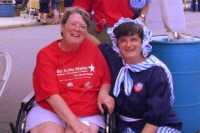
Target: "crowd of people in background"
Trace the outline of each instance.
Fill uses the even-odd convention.
[[[39,0],[39,10],[38,17],[37,21],[40,22],[42,17],[43,19],[42,24],[45,25],[47,24],[47,18],[53,16],[54,20],[52,24],[59,24],[59,20],[60,14],[61,13],[69,9],[70,7],[75,6],[79,6],[84,8],[94,16],[92,19],[92,25],[89,30],[89,32],[100,40],[102,40],[111,43],[111,42],[108,36],[104,36],[108,28],[112,27],[114,22],[120,18],[117,16],[122,16],[130,18],[130,15],[136,17],[140,17],[143,21],[143,23],[145,23],[145,19],[144,19],[147,13],[149,7],[148,3],[139,13],[133,13],[136,11],[130,12],[129,9],[125,6],[123,6],[123,2],[121,4],[119,7],[115,7],[108,9],[111,11],[106,13],[111,20],[103,18],[99,18],[97,14],[105,14],[105,11],[100,9],[105,9],[110,7],[109,2],[106,2],[106,4],[102,4],[103,6],[102,8],[98,8],[99,3],[98,2],[91,3],[91,0],[87,1],[81,0]],[[200,12],[200,0],[182,0],[184,5],[184,10],[188,10],[194,12]],[[120,10],[120,7],[125,7],[124,9],[124,13],[118,14],[117,15],[115,9]],[[59,10],[60,6],[64,6],[64,10],[60,11]],[[63,5],[60,5],[60,1],[64,1]],[[147,0],[147,3],[151,2],[151,0]],[[98,23],[98,27],[96,27],[96,23]],[[112,17],[109,17],[109,15],[112,15]],[[124,1],[124,2],[128,2],[126,1]],[[115,3],[117,2],[116,0]],[[89,3],[87,4],[84,3]],[[118,4],[113,4],[116,5]],[[106,20],[106,25],[105,23]]]
[[[41,22],[41,18],[43,18],[42,22],[44,22],[41,24],[46,25],[48,24],[47,21],[48,14],[52,12],[50,12],[52,9],[53,13],[53,15],[52,13],[54,20],[52,24],[59,24],[59,8],[60,0],[39,0],[39,11],[37,21],[38,22],[40,23]],[[64,10],[63,12],[69,9],[72,5],[74,0],[64,0]],[[42,14],[43,12],[43,16]]]
[[[111,43],[110,38],[107,36],[102,36],[108,34],[105,34],[108,28],[112,27],[115,22],[119,19],[119,16],[122,16],[130,18],[131,17],[140,17],[142,20],[144,24],[145,22],[145,17],[147,13],[149,6],[148,2],[151,2],[151,0],[147,0],[147,3],[143,9],[138,12],[133,11],[128,8],[126,4],[122,4],[127,2],[128,1],[121,2],[119,7],[113,7],[109,9],[110,11],[106,13],[104,9],[108,9],[110,5],[109,2],[105,2],[105,3],[101,5],[104,7],[99,8],[98,5],[99,5],[98,0],[97,1],[92,3],[92,0],[84,1],[86,0],[64,0],[64,4],[61,6],[64,6],[64,10],[61,12],[63,12],[69,9],[70,7],[75,6],[79,6],[84,8],[85,9],[93,15],[95,16],[93,17],[92,18],[92,25],[89,30],[89,33],[93,35],[103,42],[106,42]],[[59,19],[60,15],[59,8],[60,0],[39,0],[39,10],[38,17],[37,21],[40,22],[42,17],[43,19],[42,24],[45,25],[47,24],[47,19],[50,13],[53,16],[54,20],[52,24],[59,24]],[[187,10],[195,12],[200,12],[200,0],[182,0],[184,4],[187,4],[187,7],[184,7],[184,10]],[[120,12],[120,14],[116,14],[116,10],[120,10],[121,8],[120,7],[123,7],[124,12]],[[107,18],[99,18],[99,14],[102,15],[107,15]],[[111,6],[117,5],[119,4],[114,4]],[[96,28],[96,24],[97,22],[98,26]],[[43,13],[43,16],[40,15]],[[114,2],[117,3],[117,1]],[[52,11],[52,12],[49,11],[53,10]]]

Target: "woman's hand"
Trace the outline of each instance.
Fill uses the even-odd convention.
[[[113,112],[114,108],[115,105],[113,104],[115,103],[113,97],[109,96],[111,95],[105,94],[99,94],[98,99],[98,106],[101,112],[104,113],[104,111],[102,107],[103,103],[108,109],[108,113],[111,114]]]
[[[113,112],[115,104],[114,99],[114,98],[109,95],[110,87],[110,85],[106,84],[102,85],[102,86],[98,96],[98,106],[101,112],[104,113],[104,111],[102,107],[103,104],[107,106],[106,107],[108,108],[108,113],[112,114],[111,113]]]
[[[144,127],[141,133],[155,133],[157,131],[158,127],[154,125],[150,124],[147,123]]]
[[[85,124],[77,119],[77,120],[72,122],[68,124],[70,126],[66,128],[72,128],[70,129],[73,130],[74,133],[92,133],[89,126]],[[69,129],[65,129],[67,130]]]
[[[138,18],[140,18],[143,24],[146,25],[146,18],[145,17],[147,14],[150,6],[150,2],[147,2],[144,7],[140,10],[140,14],[143,14],[144,16],[144,17],[139,16]]]
[[[140,18],[143,24],[146,25],[146,19],[142,17],[139,16],[138,18]]]

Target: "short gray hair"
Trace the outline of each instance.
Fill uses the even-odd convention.
[[[82,17],[84,21],[87,25],[87,30],[90,26],[91,22],[90,18],[90,14],[84,9],[80,7],[72,7],[70,8],[64,13],[61,23],[62,24],[64,25],[68,19],[71,14],[76,13],[80,14]]]

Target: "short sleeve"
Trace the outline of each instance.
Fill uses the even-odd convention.
[[[47,98],[52,95],[56,94],[60,93],[59,92],[56,75],[56,68],[55,64],[51,58],[50,60],[50,55],[47,55],[47,53],[40,51],[37,56],[36,62],[36,66],[33,73],[33,86],[35,91],[36,97],[36,101],[38,102],[43,100]]]

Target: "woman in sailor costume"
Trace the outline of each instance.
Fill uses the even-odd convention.
[[[115,100],[115,110],[117,114],[117,129],[118,133],[180,133],[182,128],[182,123],[173,110],[172,107],[174,100],[172,77],[170,72],[166,65],[153,55],[148,56],[148,55],[152,48],[150,44],[152,34],[141,21],[139,18],[134,20],[127,18],[121,18],[113,27],[108,29],[108,34],[109,34],[113,44],[113,46],[109,46],[108,44],[102,44],[98,46],[104,56],[109,66],[111,74],[112,84],[112,94]]]

